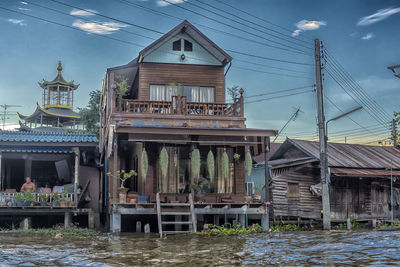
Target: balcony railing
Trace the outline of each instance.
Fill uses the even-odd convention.
[[[60,193],[52,193],[48,194],[42,193],[29,193],[29,198],[27,193],[8,193],[0,192],[0,207],[31,207],[35,206],[50,207],[75,207],[76,205],[74,198],[74,193],[66,193],[64,196]]]
[[[186,96],[173,96],[171,101],[154,101],[132,100],[124,100],[121,109],[124,112],[130,113],[153,114],[183,115],[202,116],[212,116],[235,117],[244,117],[243,102],[243,98],[241,97],[236,99],[234,103],[222,103],[186,102]]]

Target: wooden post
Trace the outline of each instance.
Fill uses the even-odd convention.
[[[75,147],[74,149],[75,157],[75,163],[74,180],[74,197],[75,205],[78,206],[78,197],[77,193],[79,184],[79,170],[80,158],[80,154],[79,147]]]
[[[3,188],[3,184],[2,173],[2,152],[0,152],[0,190],[4,189]]]
[[[118,148],[118,140],[116,136],[114,136],[114,140],[113,159],[113,173],[115,173],[119,168]],[[116,202],[118,198],[118,194],[117,189],[119,187],[118,184],[119,179],[117,177],[111,176],[112,178],[112,198],[114,203]]]
[[[327,143],[325,119],[324,112],[323,95],[322,72],[320,39],[314,39],[315,51],[315,60],[316,78],[317,100],[318,120],[319,136],[320,158],[321,183],[322,185],[322,197],[323,219],[323,226],[324,230],[330,230],[331,226],[330,210],[329,191],[328,173],[327,150]]]
[[[267,205],[268,202],[270,202],[270,191],[269,187],[270,179],[270,175],[267,155],[270,150],[270,137],[266,136],[265,138],[264,136],[264,147],[265,145],[264,152],[265,173],[265,192],[264,205]],[[268,230],[269,228],[269,210],[266,206],[265,208],[265,212],[262,216],[262,218],[261,223],[264,230]]]

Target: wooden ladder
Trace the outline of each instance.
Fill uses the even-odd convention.
[[[189,203],[160,203],[160,196],[158,192],[156,195],[157,214],[159,234],[161,239],[164,234],[175,234],[193,232],[197,232],[197,221],[194,209],[192,194],[189,194]],[[164,231],[163,228],[164,225],[188,225],[188,230],[186,231],[179,230],[169,231]],[[173,221],[163,221],[163,216],[188,216],[189,220]],[[162,211],[162,207],[174,208],[181,208],[183,207],[190,208],[190,211]]]

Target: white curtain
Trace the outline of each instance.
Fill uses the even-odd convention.
[[[180,94],[179,93],[179,88],[176,86],[156,85],[150,85],[150,100],[153,101],[170,101],[172,100],[172,96]]]
[[[204,102],[206,103],[215,102],[215,91],[214,87],[206,87],[192,86],[189,86],[185,87],[185,92],[190,93],[190,97],[187,101],[194,102]]]

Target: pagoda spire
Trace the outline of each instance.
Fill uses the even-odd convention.
[[[58,75],[61,75],[62,69],[62,64],[60,60],[58,63],[57,69],[58,73]]]

